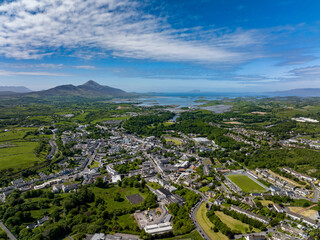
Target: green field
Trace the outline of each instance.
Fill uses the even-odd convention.
[[[5,132],[0,132],[0,142],[4,142],[9,141],[21,139],[24,137],[27,132],[36,130],[36,128],[17,128],[15,129],[10,129],[9,131]]]
[[[203,193],[208,191],[211,189],[207,186],[200,188],[199,191],[203,192]]]
[[[121,209],[128,208],[132,206],[128,199],[127,201],[126,195],[127,196],[132,195],[139,193],[144,199],[146,196],[146,194],[139,192],[139,188],[122,188],[118,187],[114,186],[116,187],[112,187],[104,189],[96,187],[90,187],[90,188],[95,195],[96,197],[100,197],[106,201],[108,205],[108,208],[117,209]],[[120,193],[121,197],[124,200],[120,201],[114,201],[114,196],[116,193]]]
[[[227,215],[222,212],[218,211],[215,211],[215,213],[221,220],[223,222],[230,228],[233,230],[237,231],[241,233],[246,233],[249,231],[249,227],[251,227],[247,224],[243,223],[242,222]],[[254,232],[260,232],[259,229],[253,229]]]
[[[131,214],[127,214],[125,215],[119,216],[117,220],[120,223],[118,224],[124,228],[127,228],[128,226],[135,227],[135,225],[138,229],[138,225],[134,218]]]
[[[161,239],[164,240],[174,240],[178,239],[183,240],[203,240],[202,236],[197,232],[199,231],[194,230],[194,231],[188,234],[183,235],[179,236],[174,236],[176,237]]]
[[[177,145],[182,145],[182,141],[176,138],[165,138],[166,142],[171,142],[176,144]]]
[[[0,170],[11,168],[15,170],[17,170],[33,166],[33,164],[39,161],[39,160],[35,155],[33,152],[34,148],[37,146],[37,142],[10,142],[8,147],[6,147],[0,148]]]
[[[221,240],[226,240],[229,238],[220,232],[217,232],[217,233],[211,230],[211,228],[214,228],[214,224],[210,221],[206,215],[207,212],[206,205],[204,202],[199,208],[196,214],[196,217],[198,222],[202,228],[210,238],[210,239]]]
[[[244,192],[248,193],[255,192],[265,192],[265,189],[261,186],[255,182],[245,175],[236,174],[234,175],[229,175],[228,178],[235,184]]]
[[[161,185],[157,183],[151,182],[152,183],[148,183],[146,184],[155,190],[157,190],[163,187]]]

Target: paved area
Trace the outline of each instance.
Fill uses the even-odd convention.
[[[126,197],[130,202],[132,205],[140,203],[144,201],[144,198],[139,194],[133,194],[135,195],[126,196]]]
[[[12,240],[17,240],[15,237],[5,225],[0,221],[0,226],[3,230],[4,231],[7,233],[8,237]]]

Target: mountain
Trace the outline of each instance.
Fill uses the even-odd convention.
[[[269,92],[265,94],[276,96],[290,96],[307,97],[319,97],[320,95],[320,88],[300,88],[298,89],[294,89],[283,91],[281,91]]]
[[[188,92],[190,93],[200,93],[201,91],[197,89],[190,91]]]
[[[2,92],[6,92],[7,94],[10,93],[25,93],[32,92],[31,90],[23,86],[0,86],[0,93]]]
[[[62,96],[66,97],[75,96],[88,98],[105,97],[122,97],[131,96],[131,94],[119,89],[101,85],[91,80],[79,86],[70,85],[72,84],[66,85],[62,85],[46,90],[35,92],[29,93],[26,95],[31,96],[39,97],[58,96]]]

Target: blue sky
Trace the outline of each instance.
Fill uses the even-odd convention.
[[[16,0],[12,1],[0,1],[0,86],[25,86],[36,91],[63,84],[81,84],[91,79],[105,85],[121,88],[128,91],[145,92],[149,91],[168,92],[177,92],[195,90],[218,92],[258,92],[310,87],[320,87],[320,1],[314,0],[305,1],[295,0],[244,1],[236,0],[153,0],[146,1],[120,0]]]

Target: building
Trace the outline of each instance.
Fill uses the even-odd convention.
[[[270,220],[267,218],[256,214],[249,211],[243,209],[239,207],[233,205],[229,208],[232,210],[238,212],[247,216],[250,218],[257,220],[267,225],[269,224]]]
[[[49,220],[49,217],[48,216],[44,216],[44,217],[38,220],[37,223],[38,226],[42,225],[43,223]]]
[[[174,194],[163,188],[161,188],[155,191],[156,196],[157,194],[158,200],[163,200],[168,203],[166,204],[174,203],[178,203],[179,205],[183,205],[185,204],[185,200],[181,197],[175,194]]]
[[[223,204],[224,200],[223,196],[219,196],[216,200],[215,198],[214,204],[220,206]]]
[[[153,235],[154,234],[161,234],[163,233],[172,231],[172,226],[170,222],[166,222],[166,223],[155,224],[146,226],[144,229],[146,232]]]
[[[76,183],[68,185],[62,185],[62,191],[65,193],[79,189],[78,188],[78,184]]]
[[[62,185],[60,184],[56,185],[54,185],[52,189],[52,192],[55,193],[59,193],[62,189]]]
[[[263,235],[258,235],[250,234],[246,236],[245,239],[248,240],[266,240],[267,238]]]
[[[284,211],[284,210],[279,204],[275,203],[274,206],[275,211],[277,211],[279,213],[283,213]]]

